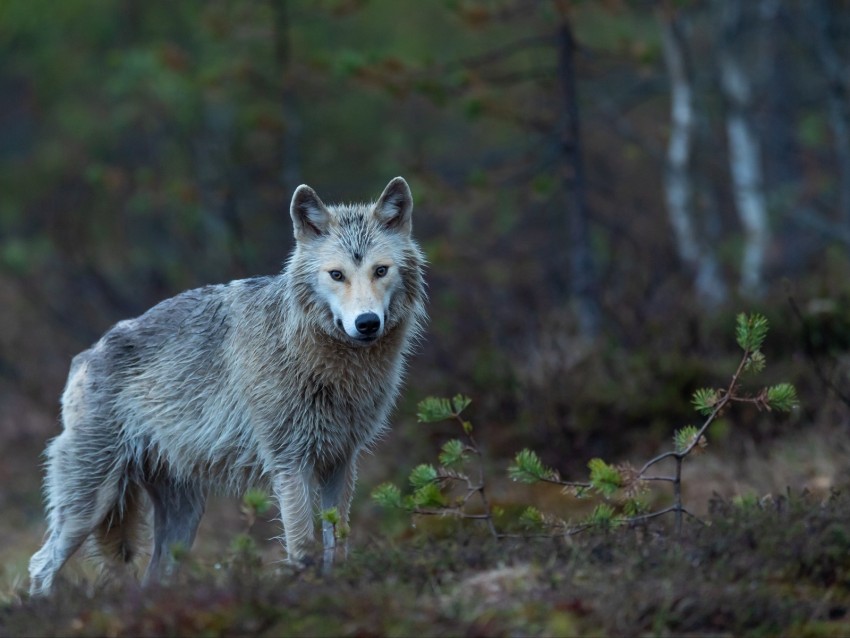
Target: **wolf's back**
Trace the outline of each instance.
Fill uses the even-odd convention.
[[[239,388],[234,386],[234,354],[231,338],[236,322],[246,321],[246,286],[256,288],[263,282],[252,281],[213,286],[188,291],[160,303],[139,317],[117,323],[91,348],[74,358],[63,398],[63,419],[65,427],[110,428],[140,464],[143,452],[154,463],[170,458],[189,472],[223,452],[222,446],[246,445],[247,441],[240,441],[240,430],[244,430],[245,412],[239,404]]]

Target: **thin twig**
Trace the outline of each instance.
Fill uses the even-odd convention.
[[[556,479],[543,477],[538,477],[539,481],[565,487],[588,488],[588,489],[593,486],[589,483],[585,482],[581,482],[565,481],[560,479]]]
[[[683,508],[682,504],[681,485],[681,474],[683,459],[684,458],[680,456],[676,458],[676,470],[675,479],[673,483],[675,510],[675,532],[677,537],[681,537],[682,519],[682,512]]]
[[[674,505],[659,511],[650,513],[633,516],[621,519],[615,519],[622,523],[627,523],[631,524],[655,518],[679,510],[675,505]]]
[[[475,492],[479,495],[485,514],[478,516],[467,515],[466,518],[480,518],[486,520],[490,532],[493,537],[498,538],[498,532],[493,521],[492,510],[489,500],[486,495],[485,488],[483,460],[483,456],[477,443],[471,431],[468,431],[465,423],[458,411],[454,416],[469,440],[469,448],[472,453],[477,456],[478,468],[478,484],[474,487],[467,478],[467,483],[469,491],[463,502],[464,507]]]

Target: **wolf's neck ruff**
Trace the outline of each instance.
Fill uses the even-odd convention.
[[[289,560],[299,561],[311,546],[315,494],[322,510],[337,507],[342,525],[347,524],[359,453],[383,433],[401,384],[406,359],[425,322],[424,256],[411,237],[413,203],[406,181],[396,177],[373,205],[326,206],[309,186],[297,188],[290,209],[297,244],[281,274],[189,291],[164,301],[136,319],[120,322],[90,349],[74,358],[63,396],[63,432],[49,444],[46,485],[49,532],[45,543],[30,562],[31,592],[47,593],[58,570],[89,536],[109,560],[126,561],[135,554],[136,526],[142,518],[145,492],[154,508],[154,548],[145,578],[151,580],[168,571],[172,544],[191,546],[211,484],[238,490],[260,479],[272,484],[279,502]],[[333,561],[335,542],[332,527],[323,525],[324,563]]]

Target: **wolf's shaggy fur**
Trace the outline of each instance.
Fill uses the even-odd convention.
[[[257,483],[271,485],[279,502],[287,552],[291,561],[302,558],[312,537],[315,492],[323,509],[336,506],[345,525],[356,477],[356,456],[383,432],[401,383],[405,360],[425,321],[424,257],[410,235],[412,201],[406,181],[396,177],[375,204],[327,207],[307,185],[295,191],[291,209],[297,243],[281,274],[190,290],[158,304],[139,318],[119,322],[91,348],[73,359],[62,401],[63,432],[47,446],[46,496],[48,519],[48,539],[30,561],[31,591],[36,594],[48,592],[59,569],[89,536],[107,558],[129,563],[136,551],[134,531],[146,491],[153,505],[154,547],[144,580],[155,578],[168,563],[172,544],[191,547],[210,486],[237,492]],[[324,523],[325,561],[332,560],[335,541],[332,528]]]

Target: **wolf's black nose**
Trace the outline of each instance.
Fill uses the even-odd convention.
[[[360,334],[364,336],[370,336],[375,334],[380,327],[380,318],[374,313],[369,312],[359,315],[355,320],[355,327]]]

